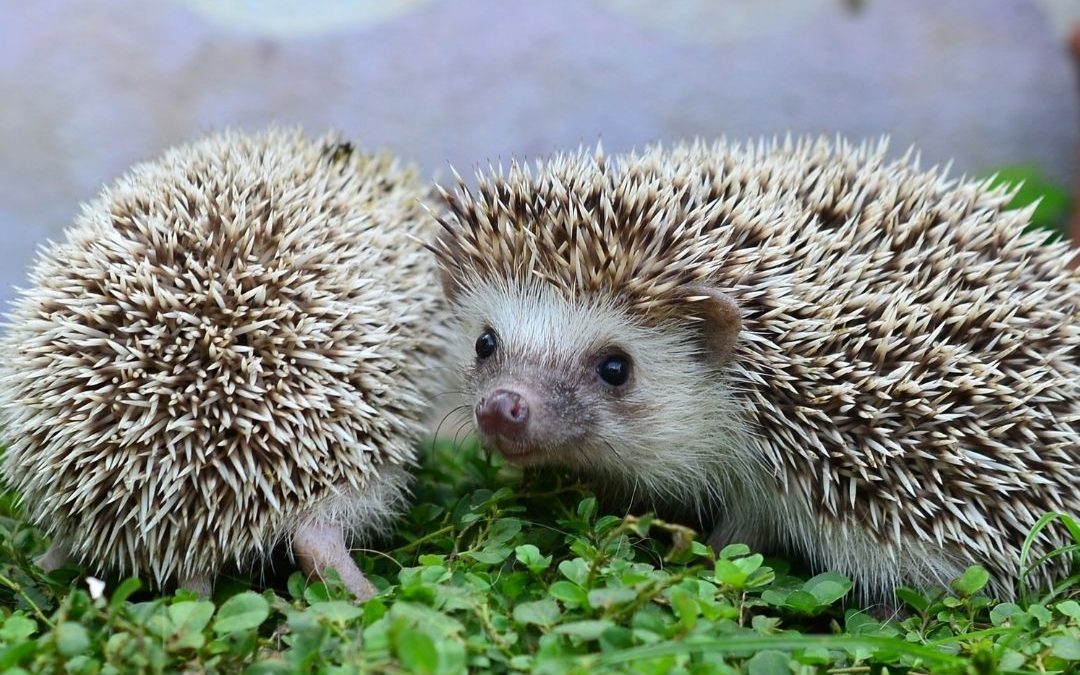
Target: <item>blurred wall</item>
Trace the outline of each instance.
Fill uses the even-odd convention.
[[[500,0],[0,0],[0,302],[22,281],[36,244],[58,235],[82,202],[133,162],[153,157],[164,147],[225,124],[255,129],[273,121],[303,124],[315,133],[335,126],[366,145],[388,147],[435,173],[450,162],[465,172],[475,163],[518,155],[535,156],[603,138],[606,150],[619,151],[654,140],[799,132],[840,132],[855,137],[891,135],[897,150],[916,142],[928,164],[953,158],[958,171],[973,172],[1013,163],[1037,163],[1056,181],[1071,182],[1075,170],[1078,112],[1077,78],[1060,44],[1067,22],[1077,17],[1077,0],[674,0],[551,0],[541,3]]]

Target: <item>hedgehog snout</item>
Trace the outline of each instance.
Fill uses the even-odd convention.
[[[475,408],[476,423],[482,434],[504,438],[508,440],[520,440],[526,435],[529,417],[529,404],[527,399],[517,392],[506,389],[498,389],[488,396],[480,399]]]

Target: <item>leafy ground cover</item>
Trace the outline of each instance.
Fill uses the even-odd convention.
[[[476,447],[444,443],[435,448],[420,471],[416,503],[395,540],[359,557],[383,593],[363,605],[353,604],[335,583],[306,583],[298,573],[270,575],[267,586],[235,575],[221,582],[211,601],[184,592],[163,596],[142,592],[136,579],[100,584],[71,568],[46,578],[29,561],[43,546],[39,533],[20,521],[10,494],[0,504],[0,672],[60,672],[83,673],[169,672],[328,673],[373,672],[455,673],[467,671],[565,673],[895,673],[1075,672],[1080,660],[1080,584],[1072,578],[1050,593],[1013,603],[996,603],[982,594],[986,573],[973,567],[945,595],[900,591],[906,616],[883,622],[844,602],[852,585],[844,576],[828,573],[810,577],[793,573],[786,561],[769,559],[736,544],[714,555],[688,529],[654,519],[599,512],[596,500],[579,486],[529,480],[483,456]],[[1080,528],[1066,518],[1079,542]]]

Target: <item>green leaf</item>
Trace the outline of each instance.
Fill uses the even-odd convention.
[[[803,584],[803,589],[811,594],[822,605],[830,605],[845,596],[852,589],[852,582],[846,577],[840,574],[827,572],[814,577]]]
[[[589,591],[587,596],[589,605],[596,609],[608,609],[614,606],[630,602],[636,599],[637,594],[632,588],[618,587],[610,587],[596,589]]]
[[[1080,661],[1080,639],[1070,636],[1058,636],[1049,638],[1049,641],[1052,646],[1052,653],[1056,656],[1060,658],[1072,661]]]
[[[543,626],[550,626],[557,622],[561,614],[558,604],[552,600],[539,600],[531,602],[521,603],[513,609],[513,616],[516,622],[523,624],[533,624]]]
[[[110,598],[110,609],[114,611],[118,610],[128,599],[133,594],[142,586],[141,581],[136,578],[129,578],[121,582]]]
[[[1074,600],[1068,600],[1060,602],[1056,605],[1056,609],[1061,613],[1073,619],[1080,620],[1080,603]]]
[[[63,622],[56,627],[55,632],[55,638],[58,651],[62,654],[69,657],[80,654],[89,648],[90,644],[90,639],[86,629],[80,624],[72,622]]]
[[[774,650],[764,650],[757,653],[747,661],[747,671],[748,675],[789,675],[792,671],[790,664],[790,657],[786,653]]]
[[[749,575],[760,568],[764,559],[761,554],[754,554],[733,561],[736,566],[746,574]]]
[[[746,544],[736,543],[723,547],[718,554],[718,557],[727,559],[731,559],[745,556],[750,554],[750,549]]]
[[[287,586],[290,596],[296,599],[302,599],[306,580],[303,573],[298,571],[291,574],[287,581]]]
[[[959,593],[964,596],[969,596],[973,595],[983,588],[989,580],[989,572],[981,566],[977,565],[972,565],[966,569],[962,576],[952,582],[952,587]]]
[[[590,641],[598,639],[603,632],[615,625],[613,622],[606,620],[582,620],[563,624],[555,627],[554,633],[571,636],[586,641]]]
[[[584,521],[590,521],[596,512],[597,502],[594,497],[587,497],[579,502],[576,512],[579,518]]]
[[[8,617],[0,628],[0,638],[7,642],[16,642],[24,640],[28,638],[37,630],[37,623],[20,613],[15,613]]]
[[[751,621],[751,625],[754,631],[762,635],[773,635],[777,633],[779,629],[780,620],[775,617],[769,617],[761,615],[755,615]]]
[[[488,541],[495,543],[503,543],[512,539],[519,534],[522,528],[522,524],[519,519],[511,518],[502,518],[494,523],[488,535]]]
[[[266,600],[260,595],[251,591],[247,591],[228,599],[221,605],[213,624],[214,633],[223,634],[235,633],[255,628],[268,618],[270,609]]]
[[[692,629],[696,625],[697,619],[701,612],[700,605],[696,597],[684,589],[680,588],[673,588],[669,594],[669,599],[672,607],[683,626],[688,629]]]
[[[597,536],[602,536],[619,526],[624,524],[624,519],[613,515],[602,516],[596,520],[592,527],[593,532]],[[647,520],[643,517],[630,527],[632,530],[637,531],[640,525]],[[647,527],[646,531],[641,533],[643,536],[647,535]]]
[[[244,670],[244,675],[293,675],[296,671],[295,667],[284,660],[280,658],[268,658],[252,664]]]
[[[307,613],[319,619],[343,625],[352,621],[358,618],[364,614],[364,609],[351,602],[336,600],[321,603],[311,606]]]
[[[308,612],[293,611],[287,613],[286,621],[289,629],[289,639],[292,647],[288,655],[291,663],[296,671],[308,671],[318,657],[329,630]]]
[[[588,578],[589,566],[587,562],[580,557],[569,560],[564,560],[559,564],[558,569],[566,578],[580,586],[585,586]]]
[[[14,667],[15,665],[32,656],[38,651],[38,643],[35,641],[28,641],[15,644],[0,650],[0,669],[7,670]]]
[[[380,619],[387,613],[387,606],[381,598],[376,597],[367,601],[363,606],[363,622],[366,627]]]
[[[706,543],[695,540],[690,542],[690,552],[695,556],[707,558],[712,557],[712,550]]]
[[[786,605],[788,597],[791,595],[792,591],[777,589],[767,589],[761,593],[761,600],[767,604],[776,607],[782,607]]]
[[[99,661],[91,656],[83,654],[70,658],[64,665],[65,673],[73,675],[79,675],[83,674],[87,675],[96,674],[100,669],[100,665]],[[11,675],[9,672],[3,675]]]
[[[1036,603],[1028,606],[1027,610],[1027,614],[1035,618],[1039,622],[1040,626],[1048,626],[1052,620],[1052,613],[1043,605]]]
[[[560,580],[552,583],[547,592],[553,597],[561,601],[569,607],[575,608],[587,605],[588,601],[587,592],[577,584],[567,581]]]
[[[478,551],[467,551],[464,555],[486,565],[495,565],[505,562],[509,557],[511,549],[504,546],[496,546],[494,547],[488,547]]]
[[[990,618],[993,625],[1000,626],[1015,616],[1020,615],[1026,617],[1026,614],[1021,607],[1013,603],[1006,602],[996,605],[990,612]]]
[[[539,550],[535,545],[529,544],[524,544],[515,548],[515,555],[517,559],[531,571],[535,573],[541,572],[549,567],[552,561],[552,556],[542,556]]]
[[[307,585],[303,592],[304,600],[310,604],[313,605],[330,600],[330,593],[328,587],[324,582],[318,581]]]
[[[438,668],[438,654],[434,641],[425,633],[415,630],[407,630],[399,635],[396,642],[397,654],[407,672],[427,674],[435,673]]]
[[[715,566],[715,579],[719,582],[734,589],[741,589],[745,588],[750,575],[761,567],[763,556],[759,554],[755,554],[743,558],[729,559],[722,557],[717,559]]]
[[[911,588],[903,587],[898,587],[895,591],[897,598],[901,601],[917,611],[922,612],[926,610],[929,606],[929,600],[919,591]]]
[[[203,632],[214,612],[215,608],[214,603],[207,601],[182,601],[168,607],[168,616],[171,624],[174,637],[173,646],[180,649],[187,648],[197,649],[203,646],[205,639]]]
[[[833,661],[828,649],[821,647],[809,647],[796,657],[798,662],[803,664],[826,665]]]
[[[812,593],[801,589],[790,592],[784,602],[784,606],[801,613],[808,614],[814,613],[823,606]]]
[[[1006,649],[999,659],[998,668],[998,672],[1009,672],[1021,670],[1026,660],[1025,656],[1019,652],[1011,649]]]

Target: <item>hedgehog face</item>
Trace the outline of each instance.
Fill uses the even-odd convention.
[[[538,283],[519,290],[496,282],[475,282],[455,299],[459,310],[459,357],[476,426],[483,445],[522,465],[557,465],[624,479],[625,483],[641,484],[651,494],[682,494],[693,471],[700,482],[703,465],[713,463],[717,453],[716,435],[733,422],[731,388],[703,348],[701,321],[672,322],[652,327],[611,301],[567,298],[549,286]],[[716,421],[716,434],[701,434],[702,420]]]

